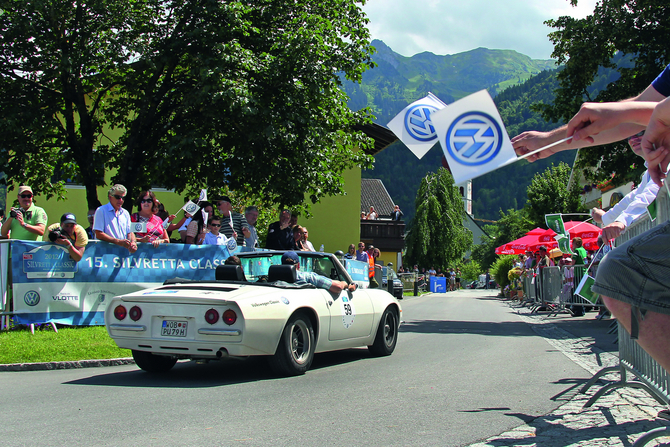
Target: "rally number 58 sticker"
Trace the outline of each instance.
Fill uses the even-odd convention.
[[[344,327],[347,329],[353,325],[355,318],[355,309],[353,305],[346,296],[343,296],[341,300],[342,319]]]

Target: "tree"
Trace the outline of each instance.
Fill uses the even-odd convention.
[[[102,182],[104,169],[117,168],[113,181],[125,184],[131,196],[154,184],[178,190],[196,190],[202,187],[235,189],[244,195],[291,207],[343,192],[342,171],[356,166],[369,167],[371,159],[362,152],[372,141],[353,127],[370,121],[369,111],[351,112],[346,105],[347,98],[340,88],[342,77],[357,83],[372,61],[366,18],[355,1],[261,0],[253,2],[206,0],[99,0],[66,2],[61,0],[0,1],[0,160],[10,180],[21,179],[48,196],[63,194],[63,178],[78,178],[86,187],[89,205],[97,200],[95,186]],[[60,178],[53,180],[54,168]]]
[[[493,225],[487,225],[485,229],[492,237],[486,237],[480,245],[473,247],[472,254],[472,258],[478,262],[484,269],[488,268],[496,261],[497,257],[494,250],[498,247],[521,237],[534,228],[533,223],[527,216],[527,211],[525,208],[520,210],[509,209],[506,214],[500,209],[500,219]]]
[[[455,187],[452,175],[445,168],[439,168],[437,173],[428,174],[422,181],[417,194],[415,203],[416,213],[407,241],[407,256],[410,264],[439,267],[443,269],[450,267],[451,263],[460,260],[463,254],[472,245],[472,233],[464,227],[463,221],[465,214],[462,198],[457,187]]]
[[[670,60],[670,10],[665,0],[601,0],[596,6],[592,14],[582,19],[563,17],[545,22],[557,30],[548,35],[555,46],[552,56],[565,67],[558,73],[559,85],[553,105],[538,105],[545,118],[555,121],[562,119],[566,121],[574,115],[584,101],[617,101],[637,95],[645,89]],[[588,179],[598,181],[607,179],[612,172],[617,173],[613,181],[618,185],[630,180],[637,181],[644,168],[640,160],[629,150],[624,141],[596,148],[580,151],[578,167],[584,168],[593,167],[598,169],[584,171]],[[603,67],[615,69],[619,78],[611,78],[608,87],[600,91],[590,86],[603,74]],[[578,0],[571,0],[572,5],[576,4]]]
[[[528,196],[528,201],[525,207],[527,215],[533,226],[545,227],[545,214],[555,214],[559,213],[563,214],[584,212],[585,208],[580,199],[579,190],[577,183],[573,183],[572,188],[568,190],[568,185],[570,178],[571,170],[570,166],[564,163],[561,163],[557,166],[552,165],[543,172],[535,175],[527,190]]]

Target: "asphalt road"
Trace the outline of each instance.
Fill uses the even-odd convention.
[[[133,445],[318,446],[341,445],[364,446],[462,446],[496,435],[547,413],[568,400],[574,383],[591,375],[558,352],[493,295],[496,291],[471,290],[403,300],[403,324],[396,350],[391,357],[371,358],[365,348],[317,355],[313,367],[304,377],[275,378],[260,359],[204,364],[181,362],[167,375],[158,377],[146,374],[133,366],[48,371],[0,373],[0,401],[3,407],[0,434],[2,445]]]

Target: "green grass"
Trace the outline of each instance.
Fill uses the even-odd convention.
[[[42,325],[49,328],[42,330],[36,330],[34,336],[28,329],[4,331],[0,332],[0,364],[63,361],[73,361],[93,359],[105,359],[131,357],[130,350],[118,348],[108,334],[104,326],[80,327],[62,327],[56,333],[47,325]]]

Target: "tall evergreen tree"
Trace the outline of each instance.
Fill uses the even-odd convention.
[[[440,168],[437,173],[428,174],[422,181],[417,194],[415,203],[416,212],[407,242],[407,256],[410,263],[425,266],[433,266],[443,268],[449,268],[450,264],[461,259],[464,252],[470,248],[473,239],[472,234],[463,224],[465,213],[462,198],[458,189],[454,184],[452,175],[445,168]]]

